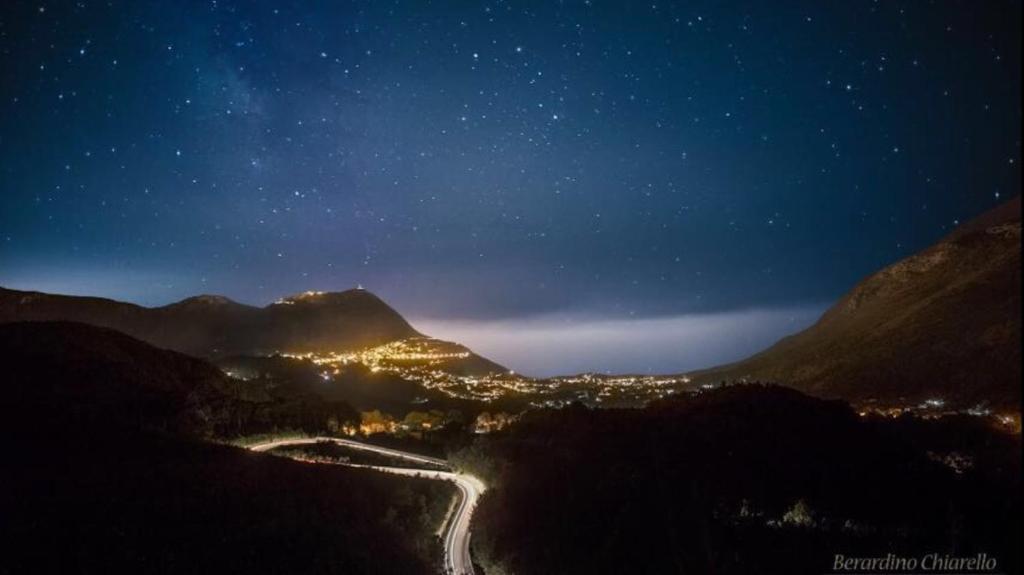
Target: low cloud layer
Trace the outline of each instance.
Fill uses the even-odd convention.
[[[809,326],[820,316],[825,306],[803,306],[777,309],[756,309],[654,318],[616,319],[561,315],[538,316],[525,319],[492,321],[420,319],[413,322],[417,329],[432,336],[465,344],[475,351],[521,373],[537,376],[545,376],[593,371],[611,373],[668,373],[689,371],[741,359],[770,345],[780,338]]]

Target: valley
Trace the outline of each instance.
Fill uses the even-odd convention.
[[[382,483],[408,493],[394,481],[415,481],[419,495],[385,511],[379,532],[348,535],[373,538],[377,546],[398,535],[412,542],[403,572],[485,573],[615,572],[643,561],[660,569],[749,573],[755,556],[767,572],[795,563],[786,548],[876,548],[883,543],[907,550],[927,549],[952,538],[960,549],[994,551],[1013,570],[1020,558],[1009,548],[1010,518],[1020,504],[1010,489],[1020,479],[1020,462],[1011,455],[1020,446],[1019,322],[1012,313],[1019,309],[1019,203],[1012,203],[963,226],[936,246],[867,278],[810,328],[745,361],[717,368],[669,375],[585,374],[533,379],[456,344],[421,334],[379,298],[363,290],[299,293],[258,309],[217,296],[202,296],[155,309],[103,300],[0,289],[0,343],[11,379],[6,401],[19,415],[6,423],[24,431],[71,427],[101,439],[101,451],[148,450],[159,460],[164,450],[210,458],[209,466],[237,465],[239,447],[278,456],[279,463],[254,463],[257,475],[265,465],[312,478],[332,468],[340,481],[377,483],[373,473],[392,476]],[[589,557],[590,542],[611,538],[620,544],[612,555]],[[604,509],[618,525],[646,525],[630,535],[617,528],[606,531],[597,509]],[[217,480],[193,493],[201,507],[223,488]],[[111,469],[107,463],[70,460],[102,478]],[[796,571],[811,572],[828,558],[810,553]],[[532,537],[563,542],[557,553],[542,553]],[[71,444],[61,431],[46,439],[47,450]],[[168,494],[182,490],[187,480],[171,473]],[[379,558],[338,557],[335,565],[366,560],[364,571]],[[76,488],[97,497],[105,487],[91,483]],[[953,506],[942,513],[930,503],[944,498]],[[976,363],[950,359],[950,354],[972,354]],[[155,512],[131,503],[125,514]],[[541,518],[526,511],[536,505],[550,511]],[[981,271],[964,271],[986,254]],[[254,494],[279,485],[249,485]],[[968,308],[988,311],[962,315],[951,311]],[[162,510],[164,495],[147,493]]]
[[[0,432],[5,449],[0,484],[1,575],[1024,575],[1022,281],[1022,0],[534,1],[1,0],[0,13]]]

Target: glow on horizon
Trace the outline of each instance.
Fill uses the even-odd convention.
[[[679,373],[719,365],[744,358],[769,346],[782,337],[807,327],[817,319],[827,306],[819,304],[770,308],[766,307],[682,315],[636,318],[607,317],[581,311],[500,319],[448,319],[411,315],[410,321],[421,333],[465,345],[475,352],[525,375],[542,377],[587,372],[653,374]],[[38,270],[34,273],[0,277],[0,286],[12,289],[32,290],[58,294],[103,297],[149,306],[165,305],[195,294],[167,274],[144,269],[123,270],[119,273],[99,273],[82,266],[67,266],[60,275],[53,270]],[[262,306],[269,302],[232,297],[241,303]],[[208,293],[220,293],[220,281],[212,281]]]
[[[413,319],[412,323],[420,331],[435,337],[464,344],[477,353],[525,375],[541,377],[585,372],[655,374],[677,373],[715,366],[744,358],[769,346],[779,339],[811,325],[825,309],[824,305],[739,310],[652,318],[613,318],[562,314],[498,320],[449,320],[433,318]]]

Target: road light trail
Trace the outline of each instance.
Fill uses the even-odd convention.
[[[473,511],[485,487],[481,481],[472,475],[450,471],[450,466],[445,460],[359,442],[347,439],[328,437],[315,437],[271,441],[248,446],[250,450],[264,452],[279,447],[294,445],[313,444],[322,441],[332,442],[350,448],[372,452],[413,462],[445,468],[444,470],[433,468],[410,468],[344,463],[340,462],[335,464],[351,467],[369,469],[393,474],[449,481],[455,483],[460,495],[460,501],[455,514],[449,524],[444,537],[444,566],[446,575],[474,575],[470,549],[470,523]]]

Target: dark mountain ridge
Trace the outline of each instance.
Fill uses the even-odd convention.
[[[200,356],[215,356],[244,353],[270,353],[276,351],[303,352],[334,351],[362,348],[420,335],[402,316],[372,293],[359,289],[336,292],[308,292],[283,299],[262,308],[240,304],[222,296],[212,295],[195,296],[166,306],[152,308],[101,298],[57,295],[0,288],[0,322],[27,321],[74,321],[115,329],[158,346]]]
[[[643,409],[589,409],[577,404],[561,410],[531,410],[502,432],[477,436],[472,445],[451,455],[452,462],[480,476],[489,485],[474,516],[473,551],[487,573],[714,573],[720,575],[822,574],[830,571],[836,553],[865,557],[894,555],[914,557],[936,552],[965,557],[981,551],[998,558],[999,572],[1019,573],[1020,439],[972,420],[971,434],[961,422],[905,418],[861,417],[843,401],[817,399],[781,386],[736,385],[660,400]],[[943,458],[950,453],[968,457],[973,466],[956,472]]]
[[[695,383],[729,380],[776,381],[821,397],[912,402],[935,397],[964,407],[979,404],[1017,408],[1021,399],[1021,205],[1018,197],[960,226],[933,246],[885,268],[861,281],[808,329],[779,341],[767,350],[739,362],[690,374]]]
[[[4,367],[3,393],[0,402],[8,415],[5,422],[18,428],[46,427],[45,421],[66,427],[73,420],[75,426],[111,426],[197,438],[222,437],[271,432],[279,429],[321,432],[329,430],[330,422],[358,421],[358,414],[340,398],[323,398],[312,393],[254,394],[243,381],[229,377],[209,362],[169,350],[160,349],[114,330],[75,322],[14,322],[0,325],[0,354]]]
[[[14,464],[6,468],[0,502],[0,538],[19,542],[0,559],[0,573],[179,573],[183,571],[269,573],[434,573],[441,557],[434,533],[452,495],[452,488],[440,482],[329,466],[315,466],[199,440],[205,438],[301,429],[309,433],[330,432],[330,422],[356,422],[359,415],[344,403],[275,398],[251,402],[237,397],[240,384],[204,360],[157,348],[110,329],[78,323],[37,321],[0,324],[0,359],[3,363],[0,426],[12,440],[7,455]]]
[[[176,352],[155,348],[114,330],[69,322],[14,322],[0,325],[0,355],[4,360],[5,377],[2,401],[13,420],[24,420],[25,426],[36,426],[39,422],[71,417],[79,424],[117,425],[200,437],[215,434],[241,403],[232,399],[231,382],[218,368],[204,361]]]

